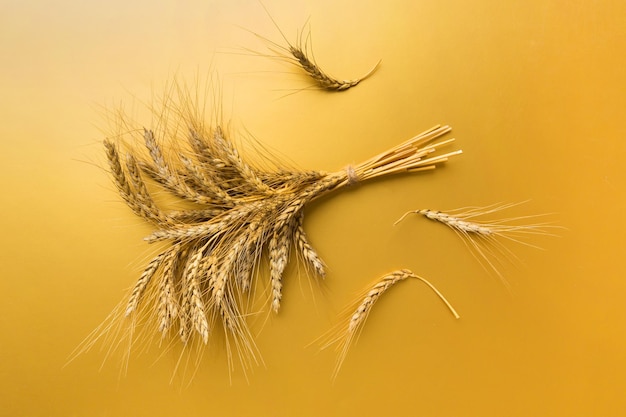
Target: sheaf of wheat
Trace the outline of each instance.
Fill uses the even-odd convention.
[[[99,338],[111,338],[110,332],[120,332],[120,324],[128,326],[122,332],[134,346],[133,337],[161,335],[163,339],[177,337],[183,346],[208,344],[217,328],[225,334],[229,349],[237,352],[244,368],[259,362],[257,350],[247,320],[256,288],[265,289],[266,306],[277,314],[283,300],[283,280],[286,267],[292,258],[300,258],[311,275],[325,276],[325,264],[305,234],[304,207],[320,197],[382,176],[433,169],[462,151],[440,152],[441,148],[452,143],[455,139],[440,139],[451,130],[448,126],[436,126],[365,161],[334,172],[296,170],[260,155],[252,162],[243,156],[226,129],[219,123],[207,124],[196,112],[198,106],[186,104],[189,94],[179,91],[180,102],[168,98],[166,106],[168,117],[163,121],[163,111],[155,112],[160,124],[155,128],[128,129],[129,123],[121,123],[130,139],[106,138],[104,146],[111,176],[121,198],[136,215],[152,225],[153,231],[144,240],[158,248],[120,308],[82,345],[81,350],[89,349]],[[260,267],[262,262],[267,262],[267,274]]]

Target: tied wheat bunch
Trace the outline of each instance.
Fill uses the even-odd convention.
[[[131,131],[140,134],[144,150],[134,144],[106,138],[104,145],[111,175],[121,197],[136,215],[153,225],[154,231],[144,239],[149,243],[159,243],[160,252],[150,260],[114,319],[126,321],[131,328],[126,335],[132,338],[136,324],[141,322],[141,331],[178,337],[184,346],[194,339],[206,345],[217,324],[225,332],[230,359],[231,339],[245,367],[256,360],[256,348],[245,318],[250,312],[254,291],[263,280],[266,284],[268,304],[274,312],[279,312],[282,300],[283,274],[294,249],[311,274],[323,277],[325,273],[324,263],[309,241],[303,227],[303,210],[308,203],[324,195],[367,180],[387,175],[433,169],[462,150],[439,153],[440,148],[451,143],[454,139],[437,140],[452,130],[447,126],[436,126],[402,143],[363,162],[333,173],[294,170],[263,160],[253,164],[245,160],[224,129],[218,126],[208,127],[191,111],[180,108],[175,111],[176,121],[153,130]],[[114,326],[109,324],[82,346],[84,351]],[[164,201],[164,193],[187,205],[182,209],[175,209]],[[267,259],[269,270],[265,275],[259,269],[262,259]]]

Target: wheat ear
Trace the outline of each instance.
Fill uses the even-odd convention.
[[[134,287],[129,298],[125,311],[125,316],[128,317],[136,310],[149,282],[154,275],[164,259],[168,254],[165,252],[158,255],[152,259],[141,275]]]
[[[531,235],[538,235],[555,236],[550,231],[561,227],[545,222],[528,223],[528,219],[535,219],[546,215],[528,215],[519,217],[505,218],[490,220],[478,220],[483,216],[514,207],[523,203],[512,203],[508,204],[495,204],[484,207],[471,207],[453,210],[445,212],[427,209],[423,209],[407,212],[393,224],[398,224],[411,214],[416,214],[445,225],[453,230],[464,242],[481,265],[487,269],[493,271],[508,288],[507,282],[496,265],[498,261],[498,254],[510,258],[515,258],[511,250],[507,248],[498,239],[511,241],[528,246],[537,248],[538,247],[523,240]]]
[[[161,217],[159,211],[155,212],[153,205],[146,205],[146,200],[145,195],[140,197],[137,191],[131,187],[131,182],[141,184],[142,180],[135,177],[136,172],[133,172],[133,178],[129,180],[129,175],[124,171],[118,149],[110,140],[105,140],[104,144],[111,174],[119,193],[122,198],[133,211],[137,215],[149,221],[153,222],[160,223]],[[127,164],[127,168],[134,169],[133,160],[129,159]]]
[[[324,278],[326,273],[325,268],[326,268],[324,263],[315,250],[309,242],[303,227],[304,216],[301,212],[298,217],[294,238],[296,245],[299,250],[299,254],[304,261],[306,266],[312,270],[318,277]]]
[[[147,173],[160,183],[179,197],[200,204],[213,204],[215,200],[209,196],[204,195],[195,188],[189,185],[188,180],[182,172],[171,168],[170,164],[167,163],[161,149],[156,140],[152,130],[144,129],[144,141],[153,163],[152,168],[145,164],[142,166]]]
[[[364,75],[359,78],[348,80],[340,80],[329,75],[318,66],[313,58],[309,58],[306,52],[306,47],[296,47],[289,44],[288,49],[290,53],[304,71],[308,75],[313,79],[320,88],[329,91],[344,91],[356,86],[361,82],[371,76],[378,68],[380,66],[381,60],[380,60]]]
[[[428,286],[444,303],[456,319],[461,318],[454,308],[437,288],[424,278],[415,274],[410,270],[406,269],[402,269],[386,275],[381,278],[371,287],[366,292],[364,296],[359,297],[355,303],[356,307],[350,314],[349,319],[346,324],[340,324],[335,330],[330,332],[329,337],[325,338],[322,347],[324,349],[332,345],[337,344],[338,356],[332,378],[336,377],[345,359],[349,349],[352,344],[358,336],[364,325],[374,305],[380,298],[387,291],[398,282],[411,278],[419,280]]]
[[[282,277],[288,261],[293,235],[293,223],[289,222],[278,229],[274,231],[273,235],[269,243],[270,272],[270,276],[272,291],[272,309],[278,314],[282,297]]]
[[[201,336],[203,343],[207,345],[209,333],[209,325],[207,320],[205,306],[202,297],[201,289],[199,281],[199,277],[201,274],[200,267],[202,260],[206,255],[205,252],[209,245],[208,241],[192,255],[189,261],[189,268],[187,269],[185,278],[188,283],[190,295],[190,301],[191,321],[198,334]]]
[[[176,250],[170,250],[164,259],[161,277],[158,290],[158,305],[157,309],[158,321],[158,329],[164,336],[170,328],[173,319],[175,319],[178,313],[178,306],[176,301],[174,281],[173,282],[174,268],[176,260]]]
[[[291,43],[284,34],[275,20],[271,15],[266,7],[263,4],[263,7],[276,28],[287,45],[286,47],[261,36],[256,33],[250,32],[254,35],[270,45],[268,49],[274,53],[279,57],[283,57],[304,71],[315,83],[320,88],[327,91],[333,91],[338,92],[347,90],[358,85],[359,83],[368,78],[378,69],[382,60],[379,60],[369,71],[359,78],[351,79],[339,79],[329,75],[328,73],[321,69],[315,60],[310,41],[311,37],[310,31],[304,38],[301,34],[295,44]]]

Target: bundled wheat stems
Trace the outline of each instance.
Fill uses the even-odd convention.
[[[440,148],[450,144],[454,139],[439,139],[451,130],[449,126],[436,126],[363,162],[332,173],[288,169],[279,164],[252,163],[244,159],[227,133],[219,125],[207,126],[193,113],[178,109],[178,117],[174,128],[146,129],[132,132],[141,136],[143,150],[135,144],[108,138],[104,142],[110,173],[121,197],[134,213],[153,225],[154,231],[144,239],[149,243],[160,244],[160,250],[147,264],[118,314],[132,326],[141,319],[143,332],[150,329],[163,335],[176,335],[185,346],[193,339],[206,345],[217,326],[221,327],[241,356],[255,357],[255,345],[246,321],[255,287],[265,282],[267,305],[277,314],[282,300],[283,274],[294,250],[311,274],[323,277],[326,273],[324,263],[308,240],[303,225],[303,210],[308,203],[324,195],[370,179],[393,174],[433,169],[461,151],[439,152]],[[163,203],[164,193],[186,204],[183,209],[174,209]],[[267,260],[269,272],[264,275],[260,270],[261,260]]]

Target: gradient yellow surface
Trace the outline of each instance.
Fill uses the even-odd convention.
[[[58,2],[3,0],[0,4],[0,179],[2,198],[0,269],[0,415],[5,416],[550,416],[617,416],[626,414],[626,281],[624,275],[626,187],[625,153],[626,79],[626,3],[619,1],[388,1],[384,2],[264,1],[287,36],[293,40],[309,16],[317,62],[328,71],[341,77],[358,77],[382,57],[380,71],[355,89],[339,94],[305,91],[283,97],[308,82],[285,63],[241,52],[243,47],[264,52],[265,44],[240,27],[246,28],[278,42],[283,42],[258,1]],[[71,352],[108,314],[134,282],[150,252],[142,238],[152,230],[123,205],[104,170],[102,108],[139,107],[174,76],[191,81],[198,74],[217,74],[233,127],[251,132],[262,142],[303,168],[333,170],[369,157],[438,123],[449,123],[463,153],[435,172],[385,179],[322,200],[307,209],[306,230],[330,269],[323,289],[311,289],[294,265],[287,272],[283,309],[258,332],[257,341],[265,363],[247,377],[236,371],[230,381],[223,347],[215,342],[204,356],[195,377],[170,380],[178,355],[155,348],[132,357],[126,375],[121,375],[116,354],[100,368],[106,353],[94,349],[64,366]],[[558,238],[536,237],[531,241],[545,250],[510,245],[524,265],[502,267],[512,289],[510,294],[481,268],[451,230],[414,217],[393,228],[392,223],[407,210],[422,208],[442,209],[529,200],[510,215],[547,213],[563,227]],[[417,282],[405,282],[392,289],[375,308],[336,381],[330,381],[335,353],[307,346],[335,323],[339,311],[366,285],[383,274],[405,266],[430,279],[458,309],[462,319],[454,321],[437,298]]]

